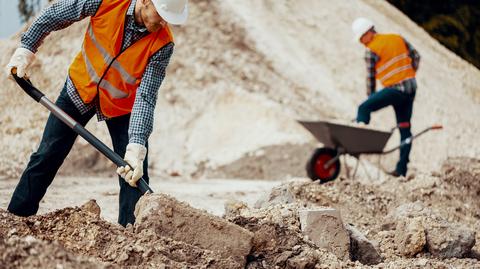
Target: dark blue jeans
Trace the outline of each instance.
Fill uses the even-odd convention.
[[[369,96],[369,98],[360,105],[358,109],[357,122],[363,122],[367,124],[370,122],[370,113],[391,105],[394,109],[397,123],[410,123],[415,95],[415,93],[411,94],[407,94],[392,88],[386,88]],[[411,149],[411,144],[403,146],[400,150],[400,158],[396,166],[396,172],[401,175],[405,176],[407,172],[407,165],[409,161],[409,156]],[[401,141],[411,137],[411,129],[409,124],[408,127],[399,128]]]
[[[38,150],[31,155],[29,163],[24,171],[14,192],[8,207],[8,211],[19,216],[30,216],[36,214],[38,210],[40,201],[44,196],[49,186],[52,182],[58,170],[67,156],[71,149],[77,136],[69,127],[54,116],[50,114],[46,124],[42,138]],[[136,204],[142,194],[137,188],[133,188],[120,177],[119,178],[120,189],[119,196],[119,212],[118,223],[125,226],[129,223],[135,223],[135,218],[133,213]],[[111,137],[114,150],[116,153],[123,157],[125,153],[128,142],[128,131],[130,114],[113,118],[106,121],[107,126]],[[78,111],[68,95],[65,86],[56,102],[57,106],[68,114],[80,124],[84,127],[95,114],[94,110],[82,115]],[[147,171],[148,163],[148,155],[144,163],[144,174],[143,178],[148,182],[148,175]]]

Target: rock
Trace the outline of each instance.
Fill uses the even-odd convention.
[[[395,241],[399,254],[406,257],[413,257],[424,249],[426,242],[426,238],[425,231],[423,227],[422,222],[420,218],[412,218],[410,219],[403,219],[398,221],[395,232]]]
[[[350,238],[348,233],[344,226],[339,213],[336,209],[330,208],[319,208],[317,209],[303,210],[299,212],[302,233],[305,235],[319,247],[326,249],[335,254],[340,259],[345,260],[349,260],[349,256]]]
[[[435,218],[434,212],[429,208],[424,205],[421,201],[418,201],[413,203],[402,204],[392,211],[385,217],[384,221],[384,225],[388,227],[388,224],[396,224],[392,227],[395,227],[398,220],[406,218],[424,217]]]
[[[246,262],[246,257],[250,252],[253,243],[253,233],[237,225],[203,211],[196,209],[169,196],[161,194],[152,194],[143,196],[136,205],[135,214],[136,218],[135,229],[137,233],[143,230],[151,230],[159,236],[167,237],[219,253],[223,259],[233,257],[243,269]]]
[[[225,217],[229,218],[229,217],[233,218],[236,216],[240,215],[242,210],[247,209],[249,209],[248,208],[247,204],[241,201],[235,200],[228,200],[224,205],[225,213]]]
[[[374,265],[379,263],[383,260],[381,256],[375,247],[373,243],[369,240],[359,231],[353,226],[348,223],[345,227],[349,234],[350,238],[350,256],[353,261],[359,261],[363,264],[370,265]]]
[[[475,232],[461,224],[449,222],[435,212],[418,201],[418,202],[401,205],[386,216],[384,226],[390,223],[394,223],[400,226],[396,229],[401,229],[406,228],[411,229],[406,235],[398,235],[397,242],[403,242],[403,250],[405,255],[411,255],[419,249],[422,242],[421,231],[415,232],[415,230],[420,230],[419,224],[401,224],[402,221],[406,223],[411,223],[413,219],[420,219],[425,232],[426,242],[428,250],[434,257],[443,258],[460,258],[470,253],[472,248],[475,244]],[[407,240],[417,240],[416,243],[412,242],[407,242]],[[416,238],[409,237],[415,234]]]
[[[315,267],[319,262],[315,257],[315,256],[310,253],[306,252],[299,253],[301,254],[293,257],[288,260],[286,264],[287,268],[304,269],[314,269]]]
[[[475,233],[466,227],[461,225],[449,223],[445,221],[440,223],[430,223],[427,229],[426,238],[429,251],[433,256],[446,259],[451,258],[460,258],[464,257],[470,252],[476,241],[475,238]]]
[[[271,190],[270,194],[260,199],[255,203],[254,208],[258,208],[257,209],[266,207],[270,205],[281,204],[289,204],[295,202],[295,195],[290,186],[290,185],[284,186],[286,185],[282,185],[277,187],[276,187]]]
[[[101,210],[99,206],[96,202],[96,200],[92,199],[88,201],[88,202],[81,206],[81,209],[85,211],[89,212],[93,214],[97,217],[100,217]]]

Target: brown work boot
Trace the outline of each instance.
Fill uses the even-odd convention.
[[[396,170],[394,170],[390,172],[387,172],[387,174],[394,177],[399,177],[403,175],[399,174]]]

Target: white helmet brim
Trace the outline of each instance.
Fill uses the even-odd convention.
[[[181,25],[186,23],[188,16],[188,1],[186,2],[183,10],[181,13],[171,12],[167,10],[166,11],[165,5],[161,5],[159,1],[152,1],[158,13],[164,20],[170,24],[175,25]]]

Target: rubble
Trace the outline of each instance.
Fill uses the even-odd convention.
[[[338,211],[332,208],[317,208],[313,209],[303,210],[299,212],[299,216],[301,225],[301,229],[304,235],[305,235],[320,248],[326,249],[336,255],[340,260],[348,260],[350,257],[349,247],[350,249],[350,238],[348,233],[344,226],[344,224]]]
[[[349,250],[350,254],[350,258],[354,261],[358,261],[357,260],[363,264],[370,265],[375,265],[383,261],[383,259],[380,254],[376,247],[377,243],[371,241],[364,236],[360,231],[350,224],[346,224],[345,227],[349,234],[350,240],[350,246]]]
[[[416,202],[399,206],[386,217],[397,224],[396,229],[396,241],[401,247],[401,252],[408,256],[412,256],[419,252],[426,246],[429,253],[438,258],[461,258],[469,254],[476,241],[475,236],[475,232],[461,224],[455,223],[451,223],[437,213],[425,206],[420,202]]]

